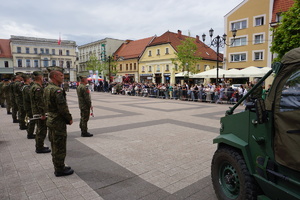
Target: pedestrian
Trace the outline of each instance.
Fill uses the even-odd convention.
[[[27,128],[26,123],[25,125],[25,120],[26,114],[24,108],[23,102],[23,98],[21,89],[23,85],[23,77],[26,74],[19,72],[16,73],[16,78],[13,91],[14,91],[15,101],[18,107],[18,114],[19,126],[20,130],[26,130]]]
[[[34,120],[30,120],[28,119],[33,118],[30,95],[30,89],[32,81],[31,77],[27,76],[23,76],[24,84],[22,87],[22,91],[24,110],[25,112],[27,117],[26,117],[29,122],[27,122],[27,139],[35,139],[34,128],[35,130],[35,124],[36,124]]]
[[[91,102],[91,97],[88,82],[88,80],[86,76],[80,76],[80,84],[77,88],[77,93],[80,111],[81,119],[80,117],[80,122],[79,126],[81,130],[81,136],[84,137],[91,137],[94,135],[90,133],[88,131],[87,123],[89,119],[90,115],[90,110],[93,109]]]
[[[74,173],[74,171],[71,167],[65,166],[66,149],[67,133],[67,124],[71,125],[73,123],[72,116],[69,111],[66,98],[66,94],[64,90],[60,86],[64,80],[63,68],[57,67],[47,67],[50,73],[50,77],[51,81],[44,90],[45,111],[49,114],[46,123],[49,131],[48,133],[51,144],[52,152],[52,159],[54,167],[54,173],[56,177],[70,175]]]

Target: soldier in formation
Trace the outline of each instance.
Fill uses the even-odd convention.
[[[3,94],[5,103],[6,103],[6,106],[7,114],[12,114],[11,111],[11,106],[10,91],[10,83],[8,79],[4,79],[4,85],[2,87]]]
[[[15,101],[18,107],[18,117],[20,130],[26,130],[27,128],[26,123],[25,125],[25,120],[26,114],[24,108],[23,101],[23,97],[21,89],[23,85],[23,78],[25,74],[21,73],[17,73],[16,76],[16,78],[13,90],[14,92]]]
[[[77,92],[79,105],[81,118],[80,117],[80,122],[79,126],[81,130],[81,136],[84,137],[91,137],[94,135],[90,133],[89,134],[87,125],[90,115],[90,110],[93,109],[91,102],[90,90],[89,89],[87,83],[88,85],[88,81],[86,76],[81,76],[79,77],[81,81],[79,86],[77,88]]]
[[[65,176],[70,175],[74,173],[74,171],[71,167],[65,166],[66,149],[67,131],[67,124],[71,125],[73,123],[72,116],[69,111],[66,98],[66,94],[64,90],[60,86],[64,80],[63,68],[55,67],[47,68],[50,72],[50,77],[51,81],[44,90],[45,109],[48,114],[48,116],[46,124],[48,128],[49,132],[48,133],[51,144],[52,152],[52,159],[54,166],[55,171],[54,172],[55,176]]]
[[[33,71],[34,81],[30,89],[30,97],[31,103],[32,115],[38,116],[38,119],[35,120],[37,125],[37,130],[35,138],[36,144],[36,153],[48,153],[52,151],[49,148],[44,146],[44,141],[46,137],[47,133],[46,118],[45,106],[43,98],[43,90],[44,92],[43,83],[43,76],[42,72],[38,71]]]
[[[11,83],[9,85],[9,91],[11,103],[12,111],[12,115],[13,123],[19,123],[19,120],[17,119],[18,107],[16,103],[14,92],[14,87],[16,79],[16,77],[14,74],[11,79]]]

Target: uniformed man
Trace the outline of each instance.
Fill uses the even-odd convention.
[[[11,106],[10,91],[10,83],[8,79],[4,79],[4,84],[2,88],[4,96],[4,99],[6,104],[7,114],[12,114],[11,111]]]
[[[26,74],[22,73],[17,73],[16,76],[16,78],[14,86],[14,94],[16,103],[18,107],[18,118],[19,122],[20,130],[26,130],[27,128],[26,123],[25,125],[25,120],[26,114],[24,108],[23,101],[23,97],[21,89],[23,85],[23,76]]]
[[[87,123],[89,119],[90,115],[90,111],[92,108],[91,100],[90,91],[87,84],[88,84],[88,81],[86,76],[81,76],[79,77],[81,81],[79,86],[77,88],[77,92],[79,105],[81,117],[79,126],[81,130],[81,136],[84,137],[92,137],[93,135],[86,130],[88,130]]]
[[[73,174],[74,170],[69,167],[65,166],[66,148],[67,133],[67,129],[66,124],[73,124],[72,116],[69,111],[66,98],[66,94],[64,90],[60,87],[64,80],[63,68],[57,67],[47,67],[50,72],[50,77],[51,81],[48,85],[44,90],[45,109],[48,114],[47,122],[46,123],[49,130],[49,139],[51,143],[52,153],[52,159],[54,166],[55,171],[54,172],[55,176],[65,176]]]
[[[43,90],[44,92],[43,83],[43,75],[41,71],[33,71],[34,81],[30,89],[30,95],[31,103],[32,115],[40,116],[39,117],[39,119],[35,120],[37,125],[37,129],[35,138],[36,144],[36,153],[48,153],[52,151],[49,148],[44,146],[44,141],[46,137],[47,133],[46,119],[45,106],[43,99]]]
[[[23,100],[24,110],[28,119],[33,118],[32,110],[31,107],[30,90],[31,85],[32,81],[31,77],[25,75],[24,77],[23,75],[24,84],[22,87],[22,92]],[[34,129],[35,127],[35,120],[30,120],[27,124],[27,138],[30,139],[35,139]]]
[[[4,105],[4,95],[3,90],[4,80],[1,80],[0,85],[0,104],[2,108],[6,107]]]
[[[18,107],[16,103],[14,92],[14,88],[16,77],[14,74],[11,79],[11,83],[9,85],[9,91],[12,109],[12,115],[13,123],[19,123],[19,120],[17,118],[18,111]]]

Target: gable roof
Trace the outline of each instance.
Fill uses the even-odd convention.
[[[148,44],[152,41],[155,36],[146,38],[138,40],[131,41],[133,40],[128,40],[119,47],[114,54],[116,60],[117,59],[121,57],[123,58],[121,59],[131,59],[138,58],[141,56],[145,49]]]
[[[278,13],[285,12],[289,10],[289,8],[293,6],[294,2],[293,0],[274,0],[273,8],[272,13],[272,18],[271,23],[276,23],[277,21],[276,16]]]
[[[10,45],[10,40],[8,39],[0,39],[0,58],[12,58],[12,55]]]
[[[182,35],[180,30],[178,30],[178,33],[174,33],[169,31],[166,32],[160,36],[155,38],[154,39],[148,46],[154,46],[164,44],[170,44],[177,52],[177,46],[182,44],[182,40],[183,41],[187,38],[193,38],[188,36]],[[195,39],[194,43],[196,44],[198,48],[196,54],[197,55],[201,57],[205,60],[217,60],[217,55],[215,51],[205,44],[199,40],[199,36],[197,35]],[[220,53],[219,56],[219,61],[222,61],[223,56],[224,55]]]

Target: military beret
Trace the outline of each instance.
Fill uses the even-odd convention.
[[[86,78],[88,77],[86,75],[82,75],[78,77],[81,79]]]
[[[16,72],[16,75],[22,75],[24,73],[22,72]]]
[[[64,73],[64,69],[61,67],[55,66],[51,66],[53,67],[47,67],[48,72],[55,71],[61,71],[59,72]]]
[[[44,74],[40,71],[34,71],[33,74],[35,76],[39,76]]]

